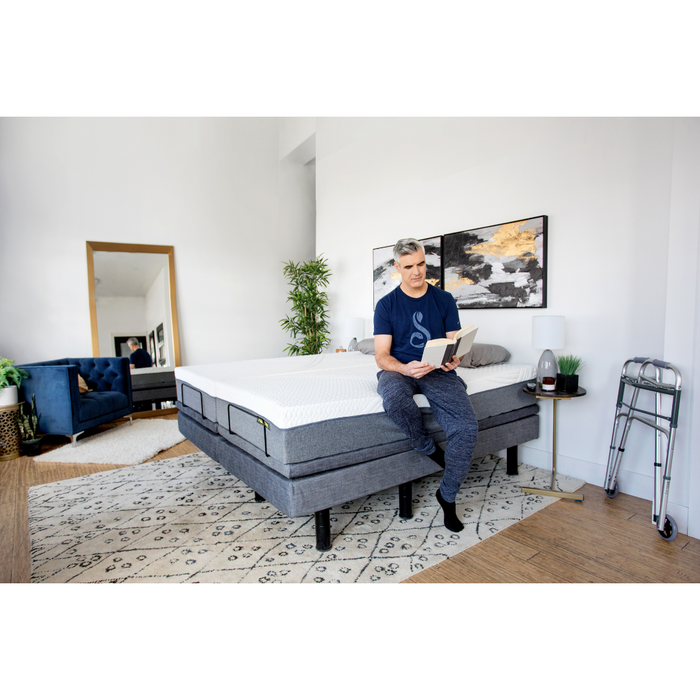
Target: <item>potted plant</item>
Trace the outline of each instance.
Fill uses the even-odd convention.
[[[18,403],[18,389],[21,384],[22,379],[28,377],[28,373],[24,370],[20,368],[14,367],[14,361],[4,358],[0,358],[0,406],[6,406],[13,405]]]
[[[578,372],[585,364],[580,357],[572,355],[564,355],[558,358],[558,364],[559,370],[556,381],[556,390],[571,394],[576,393],[578,389]]]
[[[40,415],[37,417],[36,410],[35,395],[33,394],[31,403],[27,409],[28,404],[25,402],[21,405],[20,414],[18,417],[18,422],[22,446],[24,454],[30,456],[38,455],[40,453],[42,437],[37,435],[37,431]]]
[[[318,354],[330,343],[328,313],[327,315],[328,295],[322,288],[326,287],[331,273],[326,260],[320,256],[315,259],[301,263],[288,262],[284,268],[284,274],[292,288],[286,301],[291,301],[293,314],[280,321],[281,326],[290,334],[293,340],[284,350],[290,355],[307,355]]]

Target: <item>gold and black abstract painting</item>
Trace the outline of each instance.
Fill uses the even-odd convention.
[[[443,253],[444,289],[453,295],[459,309],[494,308],[546,308],[546,264],[547,216],[540,216],[532,218],[443,235]]]

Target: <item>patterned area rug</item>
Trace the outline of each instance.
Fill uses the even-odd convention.
[[[552,473],[522,464],[518,476],[507,476],[504,458],[488,457],[476,460],[459,493],[457,511],[466,527],[459,535],[446,530],[435,497],[441,474],[426,477],[413,483],[414,518],[400,519],[397,487],[331,509],[332,550],[322,553],[315,548],[314,516],[289,518],[267,502],[255,503],[253,491],[204,454],[198,453],[29,488],[29,523],[31,540],[32,582],[228,582],[271,583],[398,582],[468,548],[554,502],[555,498],[523,494],[520,487],[527,485],[548,488]],[[583,481],[559,475],[559,488],[570,492],[582,487]]]

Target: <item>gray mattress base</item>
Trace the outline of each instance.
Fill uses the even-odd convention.
[[[440,470],[431,459],[411,449],[381,457],[357,462],[353,464],[307,475],[290,478],[267,466],[239,446],[213,431],[181,410],[178,415],[179,428],[183,435],[204,452],[289,517],[314,513],[396,486],[409,482]],[[476,458],[515,446],[539,436],[539,416],[535,414],[480,431],[474,457]]]
[[[199,389],[178,380],[178,407],[213,432],[217,432],[246,450],[249,444],[258,451],[251,452],[262,461],[289,477],[303,476],[312,472],[342,466],[346,456],[364,450],[366,456],[372,456],[374,447],[404,442],[407,437],[384,412],[319,421],[286,429],[280,429],[265,416],[260,416],[243,407],[212,397]],[[523,417],[512,412],[525,410],[534,413],[538,410],[535,398],[525,393],[522,382],[476,394],[470,397],[481,429]],[[424,409],[426,427],[431,434],[441,431],[429,409]]]
[[[176,380],[174,370],[165,370],[156,372],[135,373],[131,373],[132,389],[156,389],[165,387],[172,388],[176,387]]]
[[[385,414],[342,419],[332,422],[334,444],[343,443],[343,433],[349,431],[353,434],[359,432],[370,433],[375,439],[374,444],[344,451],[336,448],[332,454],[291,464],[280,462],[265,451],[264,446],[250,442],[243,437],[205,419],[192,409],[179,405],[180,410],[212,432],[217,433],[225,439],[250,454],[262,463],[288,478],[294,478],[322,472],[409,451],[411,447],[408,437],[396,427]],[[485,436],[485,431],[506,423],[513,423],[521,419],[538,414],[538,405],[532,405],[479,421],[479,436]],[[445,435],[430,411],[423,410],[424,423],[428,432],[438,444],[445,444]]]

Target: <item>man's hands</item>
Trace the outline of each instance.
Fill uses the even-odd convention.
[[[436,368],[431,364],[418,361],[411,361],[410,363],[402,365],[401,373],[407,376],[418,379],[426,375]]]
[[[453,356],[451,361],[449,363],[445,364],[440,367],[445,371],[450,371],[455,369],[459,366],[461,359]]]
[[[375,360],[380,369],[397,372],[413,378],[419,379],[436,369],[433,365],[419,361],[412,361],[407,364],[404,364],[395,359],[390,353],[392,341],[392,336],[384,335],[377,335],[375,338]],[[450,362],[441,366],[444,371],[450,371],[458,367],[461,359],[454,356]],[[454,335],[456,331],[447,336]]]
[[[430,364],[416,361],[412,361],[404,366],[403,373],[407,376],[415,378],[420,378],[437,368]],[[455,369],[459,366],[461,358],[454,356],[450,362],[442,365],[441,368],[444,371],[451,371]]]

